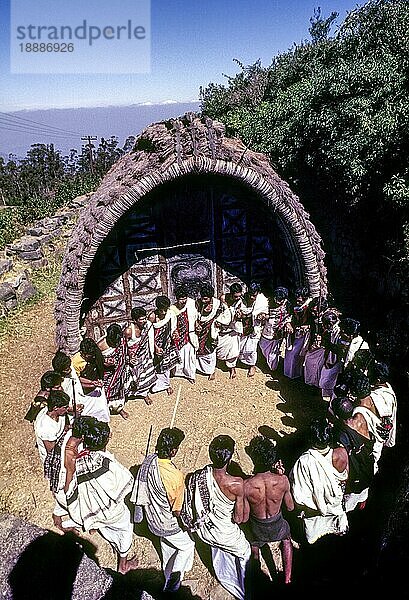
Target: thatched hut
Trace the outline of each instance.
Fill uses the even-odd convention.
[[[184,117],[151,125],[140,134],[132,151],[121,158],[110,170],[80,216],[66,249],[56,303],[57,345],[72,353],[78,349],[81,325],[86,327],[88,335],[99,337],[110,322],[129,322],[131,308],[136,305],[151,306],[158,293],[173,298],[174,287],[180,283],[186,283],[194,296],[201,282],[210,281],[219,295],[235,280],[248,284],[253,281],[292,288],[301,284],[308,285],[313,296],[326,292],[326,271],[320,237],[300,202],[284,181],[280,179],[264,155],[250,151],[240,140],[226,137],[224,125],[188,112]]]

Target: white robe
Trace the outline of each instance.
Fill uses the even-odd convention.
[[[344,491],[341,484],[347,479],[347,470],[340,474],[334,467],[332,461],[333,450],[329,449],[325,456],[317,450],[310,449],[303,453],[296,462],[290,474],[293,496],[296,503],[315,511],[319,511],[320,515],[308,517],[304,516],[305,535],[308,543],[312,544],[321,537],[328,534],[342,534],[348,531],[348,520],[343,504]]]
[[[184,309],[180,310],[173,304],[169,309],[178,317],[181,313],[186,312],[188,321],[188,332],[189,340],[186,344],[179,348],[181,363],[175,366],[174,377],[184,377],[191,381],[195,381],[196,369],[196,352],[198,344],[197,335],[195,331],[195,325],[197,317],[197,311],[194,300],[192,298],[188,298]]]
[[[84,408],[80,415],[87,416],[92,416],[101,421],[109,423],[110,419],[110,413],[106,396],[105,391],[103,387],[99,387],[88,394],[84,394],[81,382],[73,366],[71,368],[71,376],[64,378],[61,385],[63,390],[70,398],[70,404],[72,407],[75,396],[75,404],[84,404]]]
[[[68,511],[72,520],[86,531],[93,529],[98,529],[102,536],[109,541],[115,550],[121,557],[125,557],[129,551],[132,543],[133,529],[130,512],[124,501],[125,496],[132,490],[133,478],[129,470],[119,463],[112,454],[106,451],[96,451],[77,458],[75,472],[66,494]]]
[[[213,475],[213,468],[209,465],[204,468],[209,499],[209,511],[203,506],[200,490],[196,487],[190,510],[200,517],[195,530],[200,539],[211,546],[212,560],[216,577],[223,587],[236,598],[244,600],[245,587],[244,583],[247,564],[251,554],[250,545],[239,526],[233,522],[233,515],[235,502],[226,497],[219,487]]]
[[[253,332],[248,335],[243,335],[240,340],[240,345],[239,360],[244,364],[248,366],[255,366],[257,361],[257,350],[263,327],[260,320],[260,313],[268,314],[268,300],[264,294],[258,293],[252,306],[248,307],[243,305],[241,309],[244,315],[251,315],[253,328]]]
[[[397,401],[396,396],[390,384],[386,382],[386,383],[373,388],[370,395],[373,402],[380,417],[390,417],[392,424],[392,428],[388,439],[384,442],[384,446],[389,447],[393,447],[396,442],[397,414]]]
[[[353,409],[353,415],[360,414],[365,418],[369,431],[373,436],[375,440],[373,449],[374,465],[374,472],[376,473],[378,470],[378,463],[384,446],[384,442],[383,438],[379,434],[378,429],[381,425],[381,421],[379,417],[368,408],[363,406],[359,406]]]

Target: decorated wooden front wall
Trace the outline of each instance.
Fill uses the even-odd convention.
[[[83,306],[87,334],[99,339],[110,323],[129,323],[131,309],[135,306],[153,308],[156,296],[163,294],[174,300],[174,288],[181,283],[186,284],[192,296],[196,297],[201,283],[208,282],[215,286],[216,296],[226,291],[232,282],[238,281],[245,285],[253,281],[271,285],[285,285],[291,288],[300,282],[301,276],[297,256],[274,217],[252,191],[233,180],[219,176],[189,176],[159,187],[123,215],[100,247],[87,276]]]

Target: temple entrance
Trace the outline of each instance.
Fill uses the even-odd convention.
[[[129,321],[131,308],[137,305],[152,309],[156,295],[165,294],[173,300],[175,287],[181,284],[187,285],[190,295],[196,298],[201,283],[206,282],[213,284],[217,296],[226,291],[231,283],[238,281],[245,285],[255,280],[264,286],[285,285],[291,289],[303,279],[297,257],[278,221],[253,190],[231,178],[210,174],[206,175],[190,175],[156,188],[122,216],[99,248],[88,272],[84,290],[85,300],[82,307],[87,331],[93,337],[99,337],[110,323],[115,322],[122,324]]]

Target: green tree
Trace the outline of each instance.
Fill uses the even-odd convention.
[[[223,85],[211,84],[201,91],[202,112],[225,123],[228,134],[239,136],[253,149],[267,154],[281,176],[288,181],[309,210],[324,240],[324,248],[334,250],[328,253],[330,283],[335,286],[347,310],[360,310],[369,327],[373,328],[382,313],[403,310],[409,294],[409,248],[408,241],[409,219],[408,200],[409,110],[409,4],[406,0],[373,0],[350,12],[331,38],[330,31],[336,15],[324,19],[317,10],[311,20],[311,42],[304,41],[274,58],[271,64],[263,69],[259,63],[243,69]],[[342,252],[337,245],[340,233],[355,249],[355,267],[342,273],[330,259],[335,252]],[[366,299],[369,291],[379,300],[365,308],[362,297]]]

